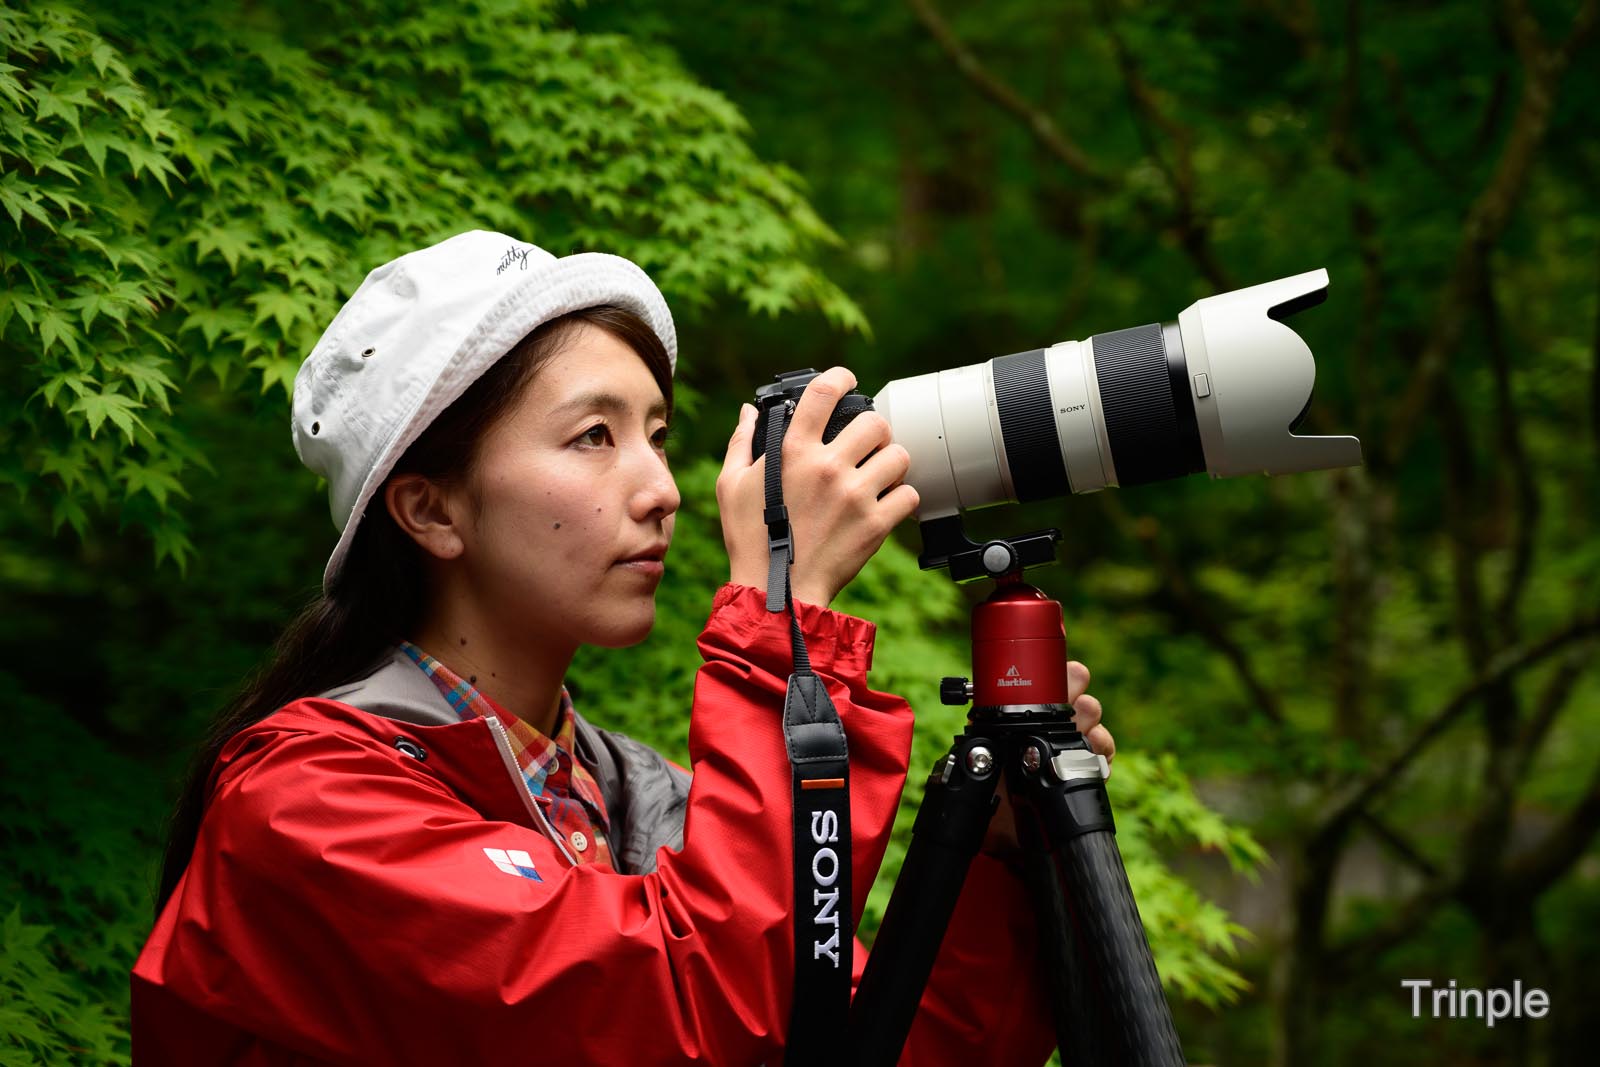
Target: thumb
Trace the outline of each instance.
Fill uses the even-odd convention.
[[[752,465],[751,452],[751,443],[754,433],[757,415],[757,409],[749,403],[745,403],[741,405],[739,421],[730,439],[723,466],[723,472],[736,472]]]

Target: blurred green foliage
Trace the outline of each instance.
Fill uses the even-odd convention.
[[[811,4],[779,3],[734,12],[705,0],[586,7],[582,24],[655,37],[743,107],[761,144],[812,178],[815,204],[845,240],[825,261],[873,322],[874,336],[817,339],[815,362],[847,362],[866,384],[1173,316],[1197,296],[1324,266],[1333,278],[1328,303],[1290,320],[1317,356],[1316,395],[1302,433],[1357,433],[1368,461],[1362,470],[1215,482],[1195,478],[971,516],[984,532],[1062,526],[1064,565],[1036,576],[1065,605],[1073,654],[1088,663],[1123,747],[1177,753],[1208,799],[1250,827],[1275,859],[1259,893],[1217,863],[1184,863],[1185,872],[1253,916],[1240,967],[1254,986],[1236,1010],[1182,1010],[1180,1029],[1195,1062],[1306,1064],[1449,1062],[1586,1064],[1600,1032],[1581,1007],[1599,995],[1589,927],[1570,901],[1598,899],[1600,664],[1600,358],[1596,4],[1386,5],[1320,2],[1133,4],[1110,0],[845,2],[819,18]],[[1398,993],[1404,967],[1469,984],[1546,983],[1562,1021],[1483,1032],[1411,1022]],[[716,330],[694,335],[736,378],[747,343]],[[757,328],[760,348],[786,348],[784,332]],[[1350,810],[1343,801],[1370,785],[1372,798]]]
[[[171,414],[181,380],[207,375],[226,391],[248,383],[288,391],[299,363],[364,269],[471,225],[515,231],[557,251],[604,247],[643,264],[678,305],[693,307],[728,292],[761,311],[816,307],[842,326],[862,328],[860,312],[808,259],[816,245],[837,240],[804,200],[793,172],[754,157],[739,112],[658,53],[642,53],[619,35],[572,33],[543,2],[487,2],[405,11],[380,3],[351,3],[309,19],[296,5],[46,4],[4,8],[0,200],[16,229],[0,260],[0,342],[16,354],[4,383],[0,476],[53,522],[86,533],[92,509],[145,531],[160,558],[185,563],[193,550],[181,508],[189,470],[208,467],[207,453]]]
[[[126,973],[147,929],[162,822],[191,744],[315,584],[331,540],[321,488],[295,464],[285,428],[286,395],[299,361],[365,270],[403,251],[471,226],[498,227],[556,250],[601,249],[633,257],[661,283],[685,327],[680,456],[721,456],[736,402],[766,373],[871,337],[859,298],[839,283],[858,259],[812,205],[812,184],[780,162],[806,153],[766,145],[728,94],[686,70],[674,47],[646,31],[672,15],[654,12],[635,27],[584,24],[614,12],[495,0],[421,10],[370,1],[310,9],[293,3],[147,5],[87,1],[0,7],[0,277],[0,481],[9,503],[0,511],[0,661],[8,742],[0,751],[0,1064],[127,1063]],[[1207,1006],[1237,999],[1248,985],[1230,963],[1241,928],[1166,867],[1164,849],[1214,851],[1245,871],[1262,857],[1250,834],[1206,809],[1173,759],[1128,751],[1113,782],[1126,854],[1165,977],[1175,992]],[[717,461],[689,458],[678,471],[685,499],[652,639],[623,654],[584,650],[570,676],[578,701],[592,717],[682,758],[698,631],[725,568],[712,490]],[[961,726],[961,713],[936,701],[937,676],[963,669],[966,595],[916,568],[914,549],[891,542],[837,605],[880,625],[873,685],[905,694],[920,711],[911,787],[864,929],[873,932],[904,849],[922,774]]]
[[[0,809],[6,816],[0,831],[0,898],[7,910],[0,934],[0,1061],[6,1065],[127,1063],[126,1006],[129,967],[150,928],[150,888],[167,801],[160,776],[126,756],[31,692],[15,673],[0,670],[0,681],[14,706],[27,709],[15,745],[0,746]]]
[[[1162,5],[1105,0],[724,5],[704,0],[470,4],[419,11],[393,4],[142,5],[80,2],[0,7],[0,482],[0,656],[8,745],[0,748],[0,1023],[0,1063],[124,1060],[124,970],[145,928],[158,821],[192,740],[315,584],[331,540],[321,489],[293,463],[283,395],[299,360],[363,271],[403,250],[469,226],[496,226],[560,252],[591,247],[635,257],[663,284],[682,332],[677,464],[685,501],[651,640],[622,654],[584,650],[570,678],[585,712],[682,758],[696,634],[724,568],[710,484],[738,402],[777,370],[845,362],[869,392],[886,380],[1162,318],[1209,292],[1327,266],[1329,302],[1292,320],[1317,356],[1318,390],[1303,432],[1359,434],[1366,468],[1272,479],[1189,479],[970,515],[974,537],[1060,525],[1063,564],[1032,576],[1066,606],[1071,655],[1088,663],[1122,749],[1111,785],[1125,858],[1193,1061],[1248,1064],[1587,1063],[1594,1048],[1600,815],[1600,593],[1599,142],[1594,2],[1389,5],[1290,0]],[[873,561],[838,604],[880,624],[873,684],[907,695],[920,714],[910,785],[864,928],[875,930],[925,773],[961,720],[936,700],[936,677],[963,671],[967,590],[916,570],[912,530]],[[1472,984],[1544,984],[1555,1008],[1547,1025],[1475,1030],[1408,1018],[1397,981],[1420,974]],[[1335,818],[1363,784],[1372,799]]]

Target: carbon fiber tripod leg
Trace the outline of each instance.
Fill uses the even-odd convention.
[[[1186,1063],[1114,836],[1114,825],[1099,766],[1075,729],[1051,730],[1035,738],[1007,737],[1001,744],[1008,754],[1007,781],[1021,822],[1036,820],[1024,835],[1034,873],[1031,880],[1037,912],[1052,925],[1051,954],[1051,981],[1059,1040],[1066,1062],[1136,1065],[1140,1067],[1183,1067]],[[1070,1026],[1072,1019],[1082,1020],[1085,1007],[1095,1015],[1086,1027]],[[1040,843],[1047,849],[1041,862],[1038,858]]]
[[[910,845],[850,1010],[848,1042],[852,1063],[868,1067],[890,1067],[897,1063],[969,868],[982,843],[997,800],[995,789],[1000,775],[987,740],[963,735],[930,774]]]
[[[1038,720],[1030,722],[972,724],[930,776],[907,856],[851,1008],[848,1041],[852,1063],[866,1067],[890,1067],[898,1061],[973,857],[982,845],[996,801],[995,789],[1003,768],[1017,810],[1019,831],[1050,981],[1052,1013],[1064,1059],[1075,1067],[1183,1067],[1185,1061],[1116,845],[1109,803],[1095,762],[1074,728]]]

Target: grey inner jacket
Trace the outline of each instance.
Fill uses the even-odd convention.
[[[594,727],[574,711],[575,754],[596,779],[606,806],[613,863],[620,873],[642,874],[655,870],[658,848],[681,849],[690,776],[649,747],[626,736]],[[461,721],[434,683],[402,650],[395,649],[389,657],[378,662],[367,676],[318,694],[319,698],[335,700],[367,712],[420,726],[449,725]]]

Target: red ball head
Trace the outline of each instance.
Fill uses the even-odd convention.
[[[974,705],[1038,704],[1043,703],[1068,703],[1067,652],[1061,605],[1024,582],[1003,583],[972,612]]]

